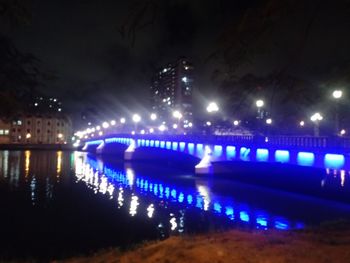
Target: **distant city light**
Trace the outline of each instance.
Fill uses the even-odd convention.
[[[304,121],[300,121],[299,125],[302,127],[306,124],[305,123]]]
[[[207,121],[206,124],[207,126],[211,126],[211,122],[209,121]]]
[[[192,127],[193,125],[192,121],[191,123],[190,121],[188,124],[189,127]]]
[[[152,129],[151,127],[149,130],[150,133],[153,133],[154,131],[153,127]]]
[[[266,124],[272,124],[272,120],[273,119],[270,118],[266,119]]]
[[[239,121],[237,120],[236,120],[233,122],[234,126],[238,126],[239,125]]]
[[[60,133],[56,136],[60,139],[64,138],[63,137],[63,134],[61,133]]]
[[[140,115],[136,114],[135,113],[132,117],[133,122],[137,123],[141,121],[141,119]]]
[[[260,108],[264,106],[264,101],[260,99],[256,101],[256,105],[259,109]]]
[[[34,106],[38,106],[38,103],[34,103]]]
[[[345,135],[346,134],[346,130],[344,129],[343,128],[340,132],[340,135]]]
[[[188,78],[186,76],[182,78],[182,81],[186,83],[188,82]]]
[[[107,122],[103,122],[102,127],[106,129],[107,128],[109,127],[109,123]]]
[[[58,108],[58,111],[61,112],[63,110],[60,108]]]
[[[177,124],[173,124],[173,128],[176,129],[178,128],[178,125]]]
[[[157,119],[157,115],[154,113],[153,112],[150,116],[151,120],[153,120],[153,121]]]
[[[113,120],[109,123],[113,126],[117,123],[115,122],[117,121]]]
[[[208,113],[209,112],[210,113],[219,111],[219,108],[216,102],[210,102],[207,107],[206,109]]]
[[[102,136],[103,134],[103,132],[101,130],[98,134],[100,135],[98,136]]]
[[[96,130],[98,131],[102,128],[100,126],[96,126]]]
[[[88,122],[89,127],[91,125],[93,124],[90,122]]]
[[[140,132],[141,134],[145,134],[145,130],[143,128]]]
[[[127,121],[126,120],[125,118],[120,118],[120,123],[123,124]]]
[[[27,133],[26,136],[27,139],[31,138],[31,134],[29,133]]]
[[[134,135],[135,135],[135,131],[132,131],[131,134]]]
[[[332,96],[336,99],[337,99],[341,98],[343,93],[342,92],[341,90],[334,90],[332,94]]]

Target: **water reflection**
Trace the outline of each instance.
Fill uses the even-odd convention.
[[[117,208],[121,209],[127,199],[129,215],[133,217],[138,215],[153,218],[158,212],[158,220],[161,212],[163,218],[158,225],[159,232],[175,232],[182,233],[186,228],[186,215],[190,209],[197,209],[210,214],[217,218],[225,218],[227,224],[246,226],[250,228],[267,229],[273,228],[286,230],[287,229],[304,227],[302,222],[290,220],[280,215],[278,215],[259,209],[254,208],[247,203],[238,202],[227,196],[220,196],[212,193],[206,181],[197,180],[193,187],[185,187],[179,184],[174,184],[150,177],[136,174],[129,164],[126,165],[125,170],[113,167],[107,163],[103,164],[101,160],[98,160],[77,154],[75,170],[77,179],[77,182],[82,181],[93,191],[105,195],[110,199],[116,200]]]

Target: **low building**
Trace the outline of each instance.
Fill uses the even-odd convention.
[[[10,136],[11,122],[0,118],[0,144],[9,144],[10,142]]]
[[[10,133],[10,143],[21,144],[66,144],[70,142],[72,135],[72,126],[71,122],[69,118],[62,115],[39,115],[22,115],[15,118],[10,124],[11,125],[9,133]]]

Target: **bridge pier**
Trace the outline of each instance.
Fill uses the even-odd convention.
[[[195,166],[195,173],[198,174],[212,174],[213,172],[213,166],[211,162],[212,156],[212,151],[209,146],[205,146],[204,156],[203,157],[199,163]]]
[[[130,161],[134,159],[133,156],[134,158],[135,149],[137,148],[135,139],[131,139],[131,142],[128,148],[125,150],[124,155],[124,160],[126,161]]]

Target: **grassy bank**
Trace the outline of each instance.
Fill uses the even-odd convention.
[[[323,226],[316,229],[311,229],[295,231],[257,231],[249,232],[237,230],[233,230],[222,233],[216,233],[194,236],[174,237],[161,241],[144,244],[133,250],[125,252],[121,252],[116,249],[109,249],[87,256],[78,257],[56,262],[68,262],[72,263],[89,262],[119,262],[123,263],[142,262],[150,263],[154,262],[219,262],[223,263],[248,262],[252,263],[257,262],[297,262],[320,263],[325,262],[350,263],[350,223],[340,223]]]

